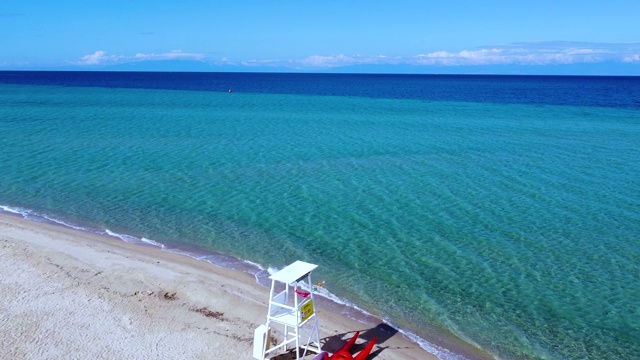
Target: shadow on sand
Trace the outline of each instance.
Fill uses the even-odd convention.
[[[367,358],[367,360],[373,360],[380,354],[390,346],[383,346],[389,339],[397,334],[398,330],[383,322],[372,328],[359,330],[360,332],[358,339],[349,352],[354,355],[358,353],[376,336],[376,343],[372,351]],[[350,332],[339,333],[320,339],[322,346],[322,350],[329,352],[331,354],[337,351],[354,336],[358,329]],[[291,349],[288,352],[272,357],[271,360],[296,360],[295,350]],[[308,354],[305,359],[312,359],[316,354]]]

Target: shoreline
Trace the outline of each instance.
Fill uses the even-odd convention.
[[[28,220],[17,214],[0,212],[0,254],[5,273],[15,274],[2,280],[4,290],[1,295],[7,314],[1,325],[6,330],[3,343],[8,344],[0,352],[1,357],[20,358],[21,351],[28,357],[45,357],[63,345],[70,346],[86,356],[131,356],[131,350],[118,347],[131,340],[131,347],[146,349],[154,357],[153,348],[146,338],[151,337],[157,349],[164,337],[182,337],[191,332],[202,346],[211,354],[213,349],[232,356],[244,354],[251,358],[254,329],[266,320],[268,289],[257,282],[257,278],[246,271],[223,268],[188,256],[163,250],[153,245],[133,244],[112,237],[79,230],[60,225]],[[365,322],[351,318],[345,313],[347,306],[340,310],[327,299],[319,297],[318,308],[321,341],[324,350],[335,351],[357,330],[361,330],[361,341],[376,335],[381,339],[372,352],[374,359],[438,359],[413,341],[387,324],[372,317]],[[208,358],[195,349],[187,356],[177,344],[169,343],[176,356],[187,358]],[[59,343],[51,344],[44,340],[55,331]],[[105,308],[116,311],[111,316],[103,317]],[[81,317],[73,313],[79,308],[83,309]],[[229,338],[236,347],[228,348]],[[101,349],[107,352],[102,355],[94,353]],[[216,331],[217,327],[225,327],[224,332]],[[164,357],[158,352],[155,357]]]

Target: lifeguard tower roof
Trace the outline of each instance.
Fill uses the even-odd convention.
[[[272,275],[269,278],[273,280],[281,282],[286,284],[290,284],[301,280],[305,277],[319,265],[317,265],[301,261],[298,260],[283,269]]]

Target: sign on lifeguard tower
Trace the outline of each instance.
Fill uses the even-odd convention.
[[[309,300],[308,302],[301,306],[301,314],[302,322],[303,322],[310,318],[314,313],[314,309],[313,300]]]
[[[312,286],[310,275],[317,265],[301,261],[297,261],[270,276],[272,283],[270,292],[269,305],[266,324],[261,325],[255,330],[254,337],[253,358],[260,360],[268,359],[276,350],[281,349],[285,351],[290,347],[296,350],[296,360],[302,359],[310,351],[321,353],[319,338],[318,321],[314,306]],[[277,344],[269,348],[270,339],[275,337]],[[302,355],[299,350],[303,350]]]

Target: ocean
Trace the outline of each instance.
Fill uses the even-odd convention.
[[[444,359],[469,358],[455,350],[460,343],[504,359],[638,359],[640,344],[640,77],[578,77],[223,73],[48,72],[3,72],[0,76],[0,209],[40,221],[52,221],[86,231],[110,234],[126,241],[149,243],[223,266],[252,268],[263,277],[299,259],[319,265],[313,279],[326,281],[322,294],[386,321]]]

